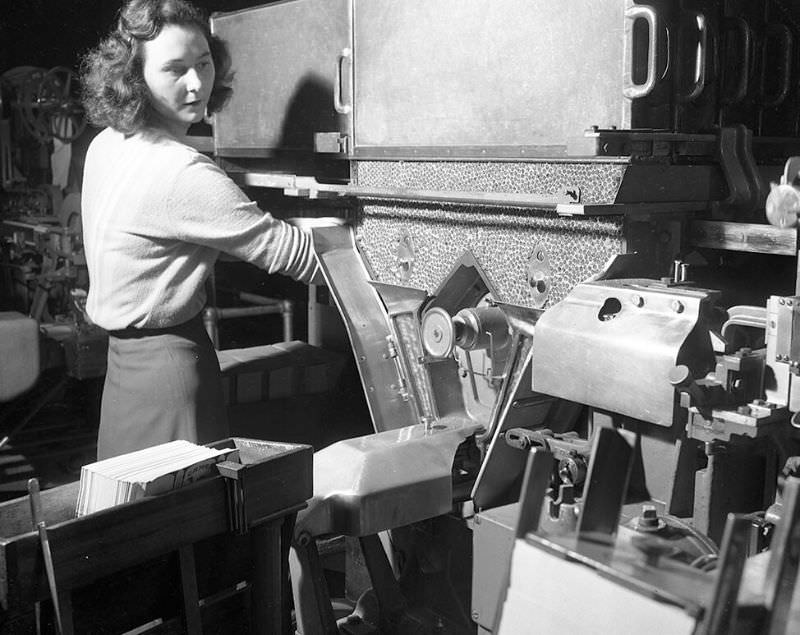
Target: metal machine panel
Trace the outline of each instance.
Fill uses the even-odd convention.
[[[670,373],[677,364],[684,364],[701,379],[711,369],[702,367],[702,360],[711,358],[711,343],[706,331],[705,339],[692,336],[696,326],[704,321],[703,303],[713,292],[698,289],[655,286],[644,280],[613,280],[578,285],[569,296],[542,315],[536,324],[534,337],[533,388],[537,391],[664,426],[672,426],[676,401],[675,387],[670,381]]]
[[[376,290],[370,283],[370,278],[362,259],[356,250],[352,230],[348,227],[334,226],[313,229],[314,244],[322,273],[336,303],[345,318],[345,326],[348,333],[376,432],[399,428],[419,423],[420,417],[415,401],[409,397],[397,360],[389,353],[394,347],[391,327],[384,307]]]
[[[235,62],[232,99],[214,118],[215,151],[222,156],[265,156],[276,150],[288,150],[310,152],[314,150],[314,134],[318,132],[348,133],[350,119],[348,114],[337,112],[334,107],[340,72],[337,62],[350,46],[350,0],[289,0],[241,11],[213,14],[211,21],[213,32],[225,41]]]
[[[639,635],[642,624],[651,624],[654,632],[687,635],[698,632],[696,618],[691,614],[698,611],[694,604],[704,589],[702,576],[688,567],[671,567],[666,571],[677,580],[673,583],[675,596],[670,596],[666,592],[654,593],[652,584],[640,583],[630,574],[624,583],[616,583],[609,580],[614,571],[608,563],[612,560],[609,556],[593,567],[590,560],[571,554],[565,558],[549,547],[546,539],[516,540],[512,558],[510,584],[496,634],[571,632],[576,633],[613,633],[621,635]],[[582,609],[576,611],[556,609],[563,598],[563,589],[580,589]],[[628,571],[647,570],[637,563],[637,554],[632,553],[626,563]]]
[[[545,299],[529,281],[529,261],[539,245],[548,253],[551,271],[546,295],[552,303],[565,296],[572,287],[600,271],[609,259],[626,250],[622,216],[595,218],[565,218],[550,212],[512,209],[388,202],[363,204],[358,229],[359,246],[370,265],[376,280],[435,291],[465,250],[470,250],[480,264],[499,300],[526,306],[544,306]],[[614,185],[624,172],[625,166],[618,164],[551,164],[424,162],[376,162],[357,163],[356,176],[360,186],[378,186],[398,183],[410,187],[440,187],[447,189],[503,188],[521,191],[548,192],[565,183],[581,182],[587,197],[614,197]]]
[[[484,630],[480,632],[491,632],[496,623],[498,600],[507,585],[508,566],[515,540],[515,531],[519,515],[519,505],[515,503],[495,508],[486,512],[475,515],[473,526],[474,559],[472,593],[472,619]]]
[[[567,4],[551,0],[443,0],[433,3],[423,0],[354,0],[354,139],[356,156],[398,155],[405,148],[415,148],[414,155],[448,156],[470,151],[469,147],[483,147],[478,156],[563,156],[568,137],[579,136],[592,125],[623,128],[642,127],[665,128],[670,125],[672,65],[667,64],[668,33],[666,23],[672,3],[651,2],[579,0]]]
[[[452,466],[456,450],[463,441],[479,429],[479,425],[459,419],[444,419],[432,427],[419,424],[340,441],[317,452],[314,457],[315,480],[314,493],[307,508],[298,517],[298,528],[314,536],[333,534],[365,536],[443,514],[451,510],[453,497]]]

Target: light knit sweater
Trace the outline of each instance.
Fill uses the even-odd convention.
[[[82,192],[82,222],[90,285],[87,302],[88,315],[98,326],[111,331],[131,326],[153,328],[172,326],[187,321],[202,310],[206,301],[204,284],[221,252],[251,263],[271,273],[283,273],[306,283],[312,278],[317,264],[309,236],[300,230],[261,211],[210,158],[164,134],[144,133],[126,136],[109,128],[97,135],[87,151]]]

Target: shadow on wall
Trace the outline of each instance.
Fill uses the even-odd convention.
[[[345,128],[345,116],[335,112],[333,86],[330,80],[310,72],[301,79],[294,94],[289,101],[283,124],[278,148],[282,150],[314,152],[314,134],[318,132],[335,132]]]

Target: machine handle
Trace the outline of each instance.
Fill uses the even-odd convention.
[[[636,5],[626,9],[625,14],[626,21],[625,26],[624,66],[623,77],[623,95],[629,99],[634,99],[644,97],[650,93],[654,88],[657,80],[656,73],[658,42],[658,16],[652,7],[644,5]],[[649,31],[647,66],[647,77],[643,84],[633,84],[634,30],[634,24],[637,19],[644,19],[647,23]]]
[[[763,47],[763,59],[766,59],[767,47],[771,39],[777,42],[781,49],[780,62],[778,73],[780,84],[774,94],[768,95],[763,92],[765,77],[762,76],[762,86],[761,103],[763,107],[771,108],[780,105],[786,98],[790,91],[793,50],[793,36],[787,25],[772,23],[767,26]]]
[[[352,51],[349,47],[345,47],[337,57],[336,72],[336,78],[334,84],[334,108],[338,114],[349,114],[352,109],[351,105],[342,103],[343,70],[345,60],[352,60]]]
[[[729,105],[736,104],[744,100],[748,92],[750,81],[750,62],[752,55],[752,43],[753,39],[752,30],[747,22],[741,18],[730,18],[726,20],[725,35],[738,34],[741,39],[742,62],[739,65],[741,72],[735,85],[735,89],[731,95],[722,94],[721,99],[722,103]],[[730,64],[725,67],[730,69],[735,64]]]
[[[766,329],[767,321],[767,314],[765,308],[746,305],[738,305],[728,308],[728,318],[723,324],[721,328],[720,335],[725,342],[731,341],[731,330],[737,326],[754,328],[764,330]]]
[[[706,84],[706,77],[708,58],[708,24],[704,15],[700,13],[695,13],[694,16],[697,27],[698,35],[697,51],[695,60],[694,79],[691,89],[681,98],[686,101],[692,101],[698,98],[702,93]]]

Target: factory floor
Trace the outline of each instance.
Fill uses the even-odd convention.
[[[102,378],[79,380],[65,376],[63,369],[52,369],[42,374],[36,386],[25,396],[0,407],[0,438],[10,437],[0,450],[0,500],[9,500],[26,494],[28,480],[35,477],[39,480],[41,489],[47,489],[79,479],[81,466],[95,460],[99,397],[102,386]]]

